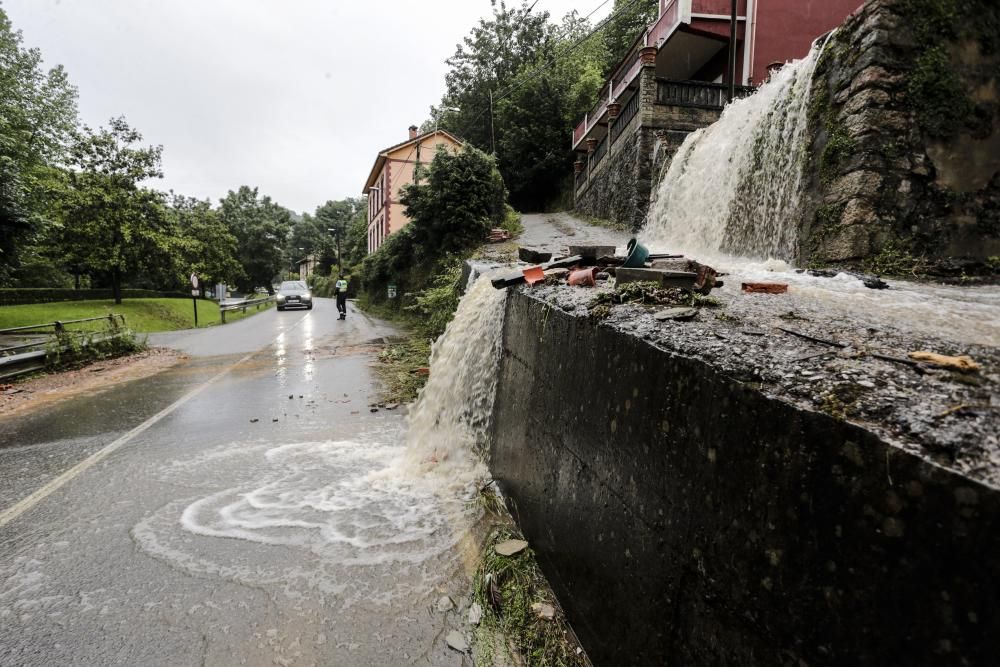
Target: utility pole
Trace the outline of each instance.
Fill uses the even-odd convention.
[[[731,103],[735,97],[736,48],[737,26],[737,0],[731,0],[731,19],[729,49],[729,55],[728,74],[729,78],[728,87],[728,102]]]
[[[494,156],[496,155],[495,144],[494,118],[493,103],[493,93],[492,88],[489,90],[490,112],[491,138],[491,151]]]
[[[341,227],[335,228],[328,228],[328,232],[334,232],[336,236],[337,250],[337,257],[338,275],[342,275],[341,247]]]

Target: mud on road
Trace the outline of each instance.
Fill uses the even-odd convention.
[[[81,395],[98,393],[124,383],[154,375],[185,360],[187,356],[165,348],[152,348],[141,353],[112,359],[94,361],[75,369],[40,375],[9,384],[0,384],[0,420],[46,408]]]

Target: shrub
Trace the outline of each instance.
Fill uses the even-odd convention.
[[[134,333],[116,319],[111,319],[102,331],[93,332],[71,331],[62,331],[55,334],[49,341],[46,347],[46,367],[52,370],[75,366],[91,360],[108,359],[126,355],[146,349],[146,342],[138,340]]]
[[[0,292],[0,306],[19,305],[68,301],[95,300],[113,299],[112,289],[30,288],[2,288]],[[122,298],[191,298],[191,295],[180,292],[167,292],[137,289],[122,289]]]

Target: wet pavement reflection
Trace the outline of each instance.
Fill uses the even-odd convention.
[[[460,665],[463,657],[444,646],[442,629],[452,620],[432,608],[441,595],[463,596],[467,585],[466,541],[477,514],[470,503],[446,497],[393,471],[405,443],[405,418],[396,411],[369,411],[374,388],[371,345],[394,333],[390,327],[352,311],[346,322],[338,321],[332,302],[321,299],[310,313],[268,312],[216,330],[162,340],[192,355],[188,362],[158,375],[64,403],[49,411],[0,422],[0,467],[4,472],[0,509],[8,508],[193,391],[201,391],[0,528],[0,664],[45,664]]]

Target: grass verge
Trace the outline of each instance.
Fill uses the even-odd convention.
[[[375,370],[382,381],[381,399],[382,403],[406,403],[414,400],[429,376],[431,342],[442,334],[456,311],[460,300],[460,289],[462,270],[462,262],[457,260],[446,264],[428,280],[427,286],[422,290],[411,295],[411,304],[398,310],[375,304],[365,297],[359,300],[359,306],[370,314],[396,322],[405,332],[401,339],[386,346],[379,355]]]
[[[383,384],[379,399],[384,403],[407,403],[415,399],[419,391],[427,381],[431,341],[424,336],[417,334],[409,334],[398,342],[390,343],[378,354],[375,372]]]
[[[173,298],[126,299],[118,306],[111,300],[73,301],[0,307],[0,329],[28,325],[105,316],[112,312],[125,315],[127,325],[134,331],[145,333],[193,328],[194,324],[192,302],[187,299]],[[213,326],[221,323],[219,309],[215,302],[207,300],[198,300],[199,327]],[[259,312],[251,307],[246,314],[239,311],[227,313],[227,322],[235,321]],[[101,322],[79,324],[80,329],[99,330],[104,326]],[[261,311],[272,306],[260,307]]]
[[[482,494],[479,501],[489,518],[497,523],[490,531],[483,549],[473,584],[473,599],[483,610],[482,619],[475,632],[475,664],[492,665],[505,658],[516,664],[558,667],[586,667],[590,664],[567,622],[544,576],[530,547],[511,556],[497,554],[496,545],[506,540],[523,538],[496,495],[489,489]],[[505,651],[508,655],[496,656],[496,650]],[[547,612],[554,612],[550,618]]]

